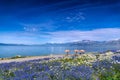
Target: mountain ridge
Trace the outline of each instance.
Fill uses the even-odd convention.
[[[99,41],[87,40],[77,41],[64,43],[52,43],[38,44],[34,44],[30,45],[26,44],[14,44],[10,43],[12,44],[6,43],[0,43],[1,46],[40,46],[53,45],[69,45],[67,44],[72,45],[85,44],[86,45],[99,44],[109,44],[107,45],[114,44],[119,44],[120,46],[120,39],[116,40],[112,40],[106,41]]]

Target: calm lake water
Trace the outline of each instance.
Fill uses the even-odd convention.
[[[48,47],[34,46],[0,46],[0,57],[12,57],[17,55],[28,56],[36,56],[43,55],[58,54],[64,54],[64,50],[68,48],[62,47]]]
[[[75,52],[72,50],[77,49],[84,49],[88,52],[99,52],[100,51],[101,52],[109,49],[113,49],[114,48],[110,48],[106,47],[108,48],[104,47],[100,48],[101,47],[54,47],[50,46],[52,47],[48,47],[34,46],[0,46],[0,55],[1,59],[3,57],[12,57],[17,55],[28,56],[38,56],[43,55],[58,54],[65,54],[64,50],[66,49],[70,49],[72,51],[70,52],[71,54]]]

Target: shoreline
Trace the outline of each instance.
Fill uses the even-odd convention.
[[[64,57],[64,55],[62,54],[60,55],[53,55],[41,56],[31,56],[22,58],[10,59],[0,60],[0,64],[3,63],[18,62],[22,62],[32,60],[40,59],[49,58],[53,58]]]
[[[14,58],[14,59],[11,59],[11,58],[6,58],[2,60],[2,59],[0,59],[0,64],[2,64],[2,63],[10,63],[10,62],[24,62],[24,61],[29,61],[30,60],[44,59],[44,58],[58,58],[58,57],[61,57],[62,58],[66,56],[65,54],[51,54],[51,55],[44,55],[44,56],[26,56],[26,57]],[[101,56],[105,56],[106,57],[108,56],[109,57],[109,56],[120,56],[120,54],[111,54],[110,52],[109,54],[100,54]],[[91,54],[89,56],[91,56],[94,55],[93,57],[95,57],[95,54]],[[68,57],[72,55],[70,54]],[[106,55],[106,56],[105,55]]]

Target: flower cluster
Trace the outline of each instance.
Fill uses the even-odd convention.
[[[72,58],[60,58],[54,59],[48,58],[32,60],[28,61],[20,62],[2,63],[0,65],[0,80],[98,80],[119,80],[120,78],[120,68],[119,70],[120,64],[118,63],[114,63],[110,61],[115,61],[119,62],[120,60],[119,56],[116,56],[116,55],[111,58],[113,60],[107,60],[93,59],[92,61],[92,56],[84,54],[80,56],[82,57]],[[88,63],[90,64],[87,64]]]

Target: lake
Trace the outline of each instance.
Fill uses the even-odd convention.
[[[67,48],[63,47],[48,47],[34,46],[0,46],[0,57],[10,57],[18,55],[27,56],[36,56],[43,55],[58,54],[64,54],[64,50]]]
[[[77,49],[84,49],[88,52],[101,52],[107,50],[113,49],[114,48],[110,48],[102,47],[103,48],[97,47],[91,47],[93,46],[89,47],[62,47],[58,46],[60,47],[56,47],[50,46],[52,47],[48,46],[50,47],[35,46],[0,46],[0,56],[1,58],[8,57],[12,57],[17,55],[26,56],[38,56],[43,55],[58,54],[65,54],[64,50],[66,49],[70,49],[72,51],[70,52],[71,54],[75,52],[72,50]],[[115,49],[117,49],[116,47]]]

